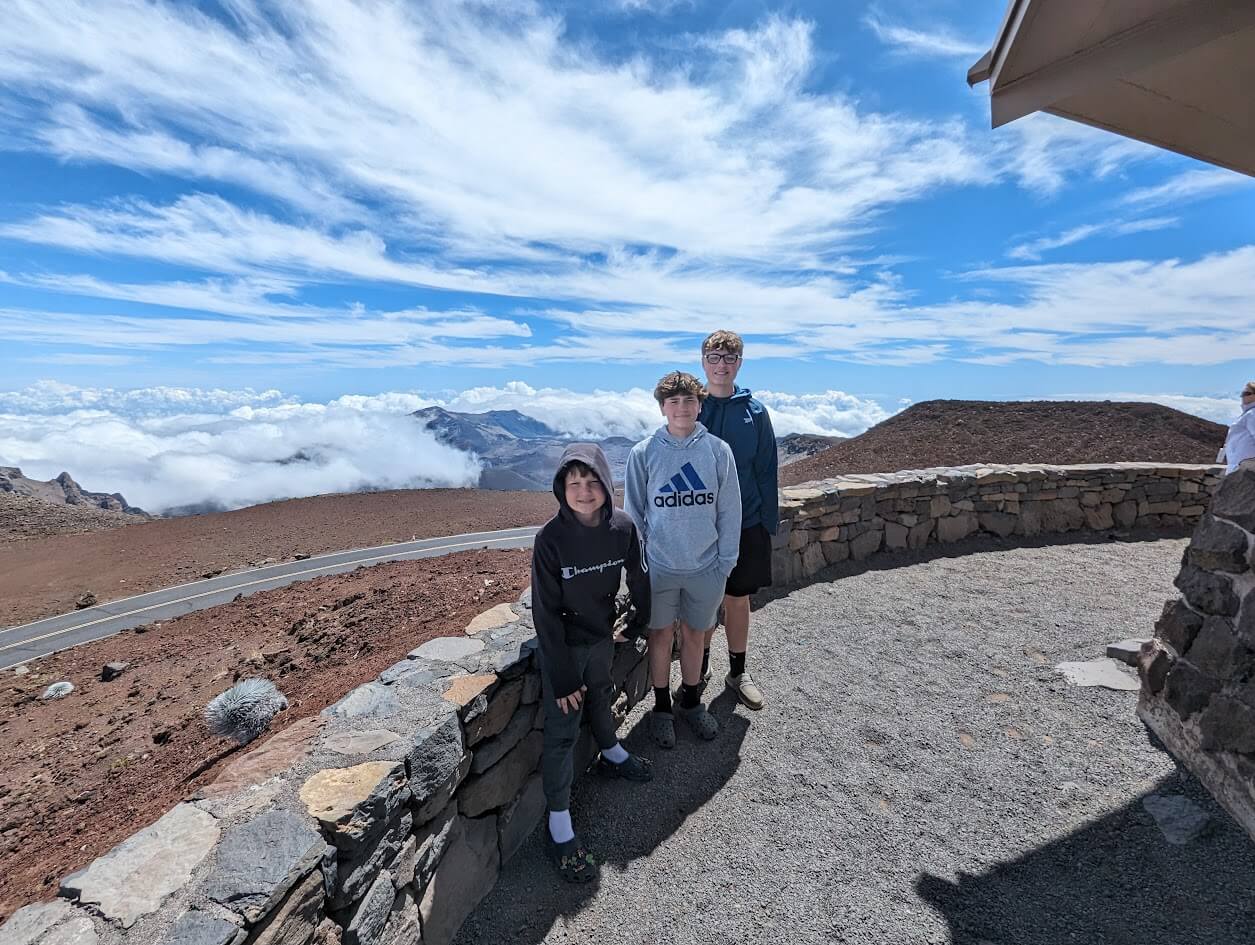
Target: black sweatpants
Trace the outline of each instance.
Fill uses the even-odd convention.
[[[571,786],[574,778],[573,754],[583,717],[587,717],[596,743],[601,750],[612,748],[619,741],[611,709],[612,684],[610,675],[614,648],[613,640],[608,636],[604,641],[590,646],[571,646],[570,651],[587,689],[580,710],[563,713],[555,700],[570,693],[555,694],[541,659],[543,709],[545,720],[542,761],[542,781],[548,809],[554,811],[569,810]]]

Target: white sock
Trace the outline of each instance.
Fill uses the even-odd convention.
[[[565,843],[574,838],[574,833],[569,810],[549,812],[548,825],[552,839],[557,843]]]
[[[615,764],[620,764],[626,761],[630,756],[620,743],[616,742],[611,748],[602,750],[600,755],[608,761]]]

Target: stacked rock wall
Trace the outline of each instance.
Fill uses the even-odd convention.
[[[1185,763],[1240,823],[1255,837],[1255,464],[1252,460],[1224,479],[1215,494],[1210,511],[1200,522],[1185,553],[1176,584],[1183,596],[1167,603],[1155,628],[1155,638],[1143,647],[1140,660],[1142,686],[1138,712],[1178,759]]]
[[[838,477],[782,490],[781,525],[775,538],[774,577],[776,584],[795,584],[828,566],[848,559],[861,560],[883,550],[917,549],[980,535],[1007,537],[1070,532],[1178,528],[1200,521],[1221,472],[1221,467],[1127,463],[1106,465],[1050,466],[972,466]]]
[[[3,945],[404,945],[447,943],[543,815],[545,804],[538,771],[543,727],[529,595],[515,605],[502,605],[476,619],[467,637],[434,639],[315,717],[300,720],[230,764],[211,785],[60,884],[60,900],[21,908],[0,931]],[[617,644],[613,667],[618,721],[649,690],[642,644]],[[586,729],[577,749],[577,763],[586,768],[596,751]]]

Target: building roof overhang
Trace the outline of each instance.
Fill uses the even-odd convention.
[[[1045,111],[1255,176],[1255,2],[1248,0],[1012,0],[993,46],[968,72],[969,85],[989,81],[993,128],[1038,111]]]

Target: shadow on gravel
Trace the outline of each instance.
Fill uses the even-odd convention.
[[[656,747],[649,735],[647,713],[621,740],[628,750],[654,760],[654,780],[641,786],[588,774],[577,780],[572,797],[572,814],[577,832],[602,863],[602,877],[629,871],[632,861],[649,856],[684,825],[686,819],[720,791],[740,765],[740,749],[750,723],[735,711],[736,699],[726,689],[707,705],[722,727],[716,739],[708,743],[700,741],[681,721],[677,720],[678,747],[670,752]],[[503,869],[496,885],[462,926],[454,945],[494,942],[533,945],[543,941],[556,924],[564,926],[570,938],[583,942],[581,915],[598,893],[598,881],[580,886],[563,883],[549,859],[546,845],[547,827],[542,823]],[[643,911],[651,909],[650,889],[636,888]],[[678,871],[675,882],[689,882],[693,878]],[[631,930],[621,930],[625,941],[631,938]]]
[[[1189,538],[1194,530],[1189,527],[1153,530],[1053,533],[1029,537],[1019,536],[1004,538],[986,535],[964,539],[953,543],[927,545],[924,549],[877,552],[863,561],[847,561],[829,566],[799,583],[763,589],[750,600],[752,609],[757,610],[776,600],[787,596],[795,590],[818,583],[830,582],[872,571],[891,570],[940,559],[965,557],[974,554],[993,553],[1020,548],[1039,548],[1066,545],[1103,545],[1115,543],[1148,542],[1169,539]]]
[[[1249,880],[1255,873],[1255,844],[1190,775],[1178,772],[1163,779],[1155,789],[1079,830],[979,876],[960,872],[957,883],[932,874],[921,874],[916,883],[917,893],[949,922],[953,945],[1059,945],[1068,941],[1090,945],[1250,945],[1255,927],[1255,890]],[[1151,794],[1184,794],[1210,814],[1209,832],[1179,847],[1168,843],[1141,801]]]

